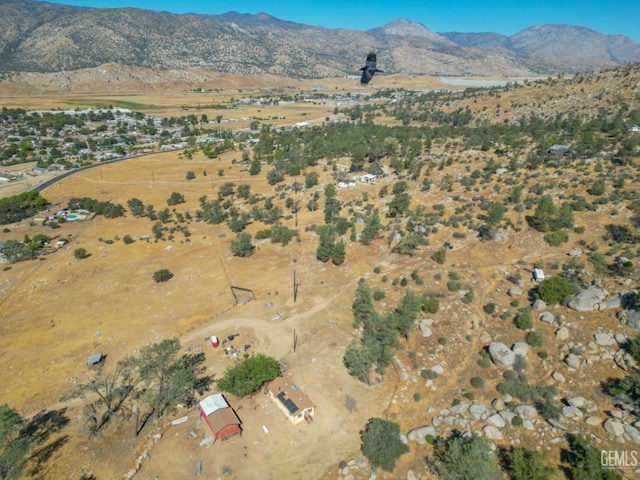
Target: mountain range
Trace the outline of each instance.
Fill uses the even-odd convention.
[[[640,44],[623,35],[606,35],[581,27],[551,24],[531,27],[509,36],[492,33],[433,32],[421,24],[402,18],[371,30],[328,29],[281,20],[262,12],[256,15],[231,12],[220,15],[177,14],[130,8],[113,9],[76,7],[30,0],[0,0],[0,72],[59,72],[95,67],[109,63],[146,68],[159,71],[198,68],[225,73],[252,74],[271,74],[303,79],[357,75],[368,51],[377,51],[379,65],[385,72],[413,75],[468,76],[505,76],[509,77],[571,73],[612,68],[628,63],[640,61]]]

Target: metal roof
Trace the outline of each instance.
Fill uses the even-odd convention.
[[[230,407],[225,398],[224,398],[222,394],[213,394],[200,401],[200,405],[201,409],[206,416],[210,415],[218,409]]]

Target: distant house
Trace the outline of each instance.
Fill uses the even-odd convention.
[[[292,423],[297,424],[303,421],[311,422],[315,413],[315,406],[307,396],[299,388],[299,387],[283,377],[277,377],[268,385],[266,393],[287,417]]]
[[[241,422],[222,394],[215,394],[207,397],[200,402],[200,408],[204,420],[212,432],[216,440],[224,443],[234,438],[241,436],[242,431],[240,426]]]
[[[560,154],[564,155],[565,154],[569,151],[569,147],[565,145],[553,144],[549,149],[549,153],[554,154]]]

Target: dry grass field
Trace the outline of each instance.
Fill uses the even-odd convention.
[[[96,479],[118,479],[134,468],[143,451],[148,454],[135,478],[144,480],[190,478],[202,460],[202,479],[337,479],[340,463],[361,457],[359,432],[374,415],[398,422],[403,433],[427,423],[432,416],[471,389],[469,379],[481,374],[487,385],[474,393],[477,401],[491,404],[501,372],[478,366],[479,352],[491,339],[509,344],[523,340],[523,333],[504,320],[486,315],[481,307],[489,302],[509,306],[510,276],[519,272],[531,288],[530,271],[535,262],[563,264],[567,249],[581,241],[601,243],[610,214],[606,211],[576,213],[576,224],[585,226],[585,234],[571,234],[569,247],[549,247],[538,232],[525,228],[512,229],[504,242],[481,242],[472,232],[457,240],[444,227],[429,236],[430,244],[413,257],[391,254],[385,237],[368,246],[348,241],[346,263],[338,267],[316,261],[317,236],[304,227],[323,224],[323,213],[304,210],[282,223],[300,231],[300,241],[283,246],[260,240],[251,258],[233,257],[228,245],[235,235],[225,226],[189,221],[189,239],[177,232],[174,238],[153,242],[150,220],[129,215],[112,220],[99,216],[90,221],[67,222],[55,230],[24,221],[0,233],[0,241],[43,233],[70,240],[55,253],[5,267],[0,273],[1,399],[28,417],[44,409],[64,409],[71,422],[62,432],[65,442],[32,478],[80,479],[82,473],[92,472]],[[262,392],[241,400],[227,396],[243,423],[243,436],[227,445],[198,446],[208,433],[196,409],[179,409],[172,417],[150,425],[136,438],[131,422],[114,423],[95,439],[84,435],[81,402],[61,402],[59,398],[88,377],[87,356],[98,351],[107,355],[106,367],[154,342],[177,336],[185,349],[204,349],[208,373],[219,376],[235,361],[207,344],[206,336],[237,334],[238,345],[251,344],[248,352],[272,355],[287,365],[286,372],[317,405],[315,422],[293,426]],[[188,160],[175,152],[150,155],[80,172],[41,193],[53,204],[84,196],[124,204],[134,196],[161,210],[172,192],[180,192],[187,200],[175,210],[195,215],[201,196],[215,197],[218,187],[227,182],[250,184],[252,193],[273,194],[263,175],[252,177],[237,162],[243,153],[234,150],[211,160],[198,153]],[[394,307],[406,290],[390,283],[417,269],[425,284],[410,286],[417,293],[442,293],[439,312],[420,315],[434,319],[432,337],[422,337],[418,331],[402,346],[383,381],[368,387],[349,376],[342,362],[345,349],[356,335],[351,307],[358,279],[365,278],[372,289],[384,288],[387,297],[376,305],[380,311]],[[240,77],[210,93],[164,92],[98,95],[89,91],[52,94],[43,87],[33,96],[3,98],[3,105],[32,109],[122,105],[157,116],[180,116],[195,112],[215,117],[220,111],[194,108],[199,105],[216,104],[249,92],[256,96],[278,86],[288,91],[371,92],[344,79],[266,84]],[[251,106],[243,110],[221,111],[225,118],[284,116],[280,123],[324,121],[333,114],[333,105]],[[587,344],[594,329],[631,334],[608,311],[586,315],[563,309],[568,322],[578,322],[585,327],[572,331],[572,342]],[[458,179],[468,167],[479,169],[493,156],[506,163],[508,158],[494,152],[472,152],[465,161],[435,175],[436,186],[446,174]],[[431,446],[411,444],[411,453],[400,458],[395,474],[383,478],[406,478],[406,470],[422,471]],[[376,88],[444,88],[434,79],[376,76]],[[543,325],[550,359],[531,376],[542,384],[559,365],[553,326]],[[456,206],[449,192],[436,189],[412,193],[412,204],[442,204],[450,215]],[[357,189],[340,191],[340,201],[374,198],[385,184],[391,189],[394,179],[390,176],[377,185],[358,185]],[[599,377],[591,371],[560,387],[560,396],[594,391]],[[474,290],[475,300],[468,304],[461,302],[461,294],[447,292],[447,274],[455,270],[466,287]],[[253,289],[256,300],[235,306],[230,284]],[[545,443],[539,432],[512,431],[507,441]],[[446,372],[427,386],[418,371],[440,363]],[[454,244],[443,266],[434,262],[430,256],[445,240]],[[497,181],[481,185],[475,194],[498,200]],[[176,276],[164,284],[152,281],[153,272],[166,267]],[[558,183],[557,170],[542,171],[536,182]],[[322,164],[316,168],[322,184],[335,182]],[[296,302],[293,297],[293,269],[301,285]],[[76,248],[85,248],[90,257],[79,260],[73,255]],[[188,422],[170,427],[168,421],[188,414]],[[0,191],[3,197],[27,186],[18,185]],[[312,194],[313,189],[298,194],[304,206]],[[522,225],[516,212],[508,212],[513,225]],[[252,224],[246,230],[253,235],[265,226]],[[558,449],[549,447],[551,459],[559,462]],[[602,366],[602,377],[620,374]],[[600,397],[598,407],[604,411],[611,403]],[[533,92],[532,104],[544,97],[545,92]],[[121,239],[128,234],[137,240],[127,246]],[[434,153],[444,153],[451,145],[438,145]],[[347,398],[355,399],[356,408],[347,408]],[[189,170],[197,175],[192,181],[184,178]],[[296,351],[292,352],[294,331],[298,338]],[[510,100],[501,98],[503,113]]]

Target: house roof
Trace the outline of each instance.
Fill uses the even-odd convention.
[[[299,412],[311,407],[315,407],[314,403],[310,400],[308,396],[301,391],[298,386],[283,377],[277,377],[267,387],[271,394],[279,400],[288,410],[290,415],[294,416]]]
[[[215,435],[229,425],[240,425],[241,422],[234,411],[230,406],[225,408],[220,408],[207,417],[208,422]]]
[[[200,406],[203,413],[208,416],[215,412],[216,410],[229,407],[228,403],[222,394],[213,394],[200,401]]]

